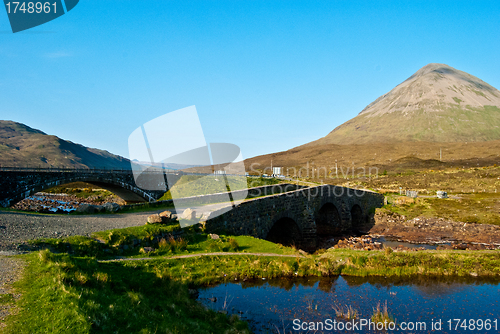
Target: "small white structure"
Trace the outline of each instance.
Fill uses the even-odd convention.
[[[443,191],[437,191],[437,197],[440,198],[448,198],[447,192]]]

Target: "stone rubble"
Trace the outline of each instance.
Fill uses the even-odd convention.
[[[500,249],[500,226],[488,224],[480,224],[451,221],[443,218],[437,218],[417,217],[409,220],[405,216],[394,213],[383,213],[377,212],[374,218],[375,223],[366,233],[376,236],[381,236],[397,240],[401,242],[433,244],[442,244],[441,248],[468,249]]]

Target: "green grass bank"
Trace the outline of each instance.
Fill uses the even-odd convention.
[[[248,326],[236,316],[230,316],[205,309],[194,298],[197,286],[261,278],[274,278],[291,279],[295,277],[347,275],[356,276],[390,276],[407,277],[440,276],[500,277],[500,251],[440,251],[396,252],[389,248],[381,251],[361,251],[338,249],[305,254],[294,249],[247,236],[219,235],[219,239],[214,239],[193,226],[174,238],[157,238],[162,234],[178,231],[178,224],[165,225],[151,225],[96,233],[91,237],[71,237],[64,239],[47,239],[33,243],[47,248],[22,256],[28,263],[22,279],[16,283],[15,290],[23,295],[17,303],[18,311],[7,319],[5,333],[238,333],[249,333]],[[154,250],[145,255],[142,243],[123,251],[123,246],[133,244],[137,240],[148,242]],[[172,258],[181,255],[216,253],[218,254],[181,258]],[[8,296],[0,298],[0,303],[14,303],[13,299]],[[248,253],[271,253],[275,256],[252,255]],[[219,255],[230,252],[238,255]]]

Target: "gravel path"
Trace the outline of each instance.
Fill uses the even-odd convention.
[[[167,210],[165,209],[157,209],[146,212],[135,213],[84,215],[77,216],[73,215],[61,215],[39,214],[5,211],[0,211],[0,255],[10,255],[18,253],[20,250],[18,246],[28,240],[39,238],[60,238],[73,235],[84,235],[88,236],[92,233],[98,231],[135,226],[144,225],[149,215]],[[197,212],[197,216],[230,205],[227,203],[219,203],[215,204],[195,207],[190,207]],[[174,213],[182,212],[187,208],[178,208],[176,209],[168,209]]]
[[[14,300],[17,300],[20,296],[20,295],[12,293],[12,289],[11,284],[20,278],[22,270],[26,264],[23,261],[17,258],[8,257],[4,256],[0,256],[0,297],[5,294],[11,294],[13,295]],[[13,304],[2,304],[0,307],[0,328],[4,327],[4,321],[5,317],[12,313],[13,309]]]
[[[150,213],[111,214],[107,215],[88,215],[76,216],[50,215],[30,214],[4,211],[0,211],[0,255],[8,255],[16,253],[19,251],[18,245],[30,239],[43,238],[60,238],[72,235],[89,235],[94,232],[111,229],[143,225],[147,222],[147,217]]]

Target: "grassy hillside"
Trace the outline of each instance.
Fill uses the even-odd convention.
[[[128,159],[112,154],[106,151],[90,148],[64,140],[52,135],[48,135],[39,130],[33,129],[23,124],[10,121],[0,121],[0,166],[19,167],[37,167],[46,168],[51,167],[104,168],[119,168],[130,169],[130,163]]]
[[[180,179],[160,200],[168,200],[174,198],[188,197],[202,195],[219,193],[228,191],[223,175],[214,176],[212,175],[207,176],[187,175],[183,175]],[[239,177],[231,176],[227,176],[227,180],[231,191],[241,190],[242,189],[275,184],[279,183],[280,181],[273,179]]]
[[[377,142],[397,142],[412,141],[435,142],[471,142],[496,140],[500,139],[500,108],[496,106],[485,106],[480,108],[464,107],[457,104],[442,105],[442,110],[429,112],[424,109],[420,109],[404,116],[393,113],[387,113],[380,115],[361,114],[338,127],[325,137],[306,145],[331,144],[361,144]]]
[[[356,175],[360,174],[382,174],[385,170],[398,172],[415,171],[430,169],[444,169],[452,167],[474,167],[500,165],[500,140],[493,141],[465,143],[407,142],[372,143],[362,144],[342,145],[330,144],[298,147],[282,152],[259,156],[245,160],[246,169],[251,173],[259,172],[263,173],[264,168],[269,168],[272,160],[274,166],[284,166],[284,172],[291,176],[296,176],[300,174],[302,178],[315,179],[319,181],[337,177],[342,178],[352,176],[353,166]],[[315,170],[314,177],[312,171],[313,167]]]
[[[337,180],[336,184],[372,189],[387,195],[389,204],[386,209],[403,215],[410,219],[418,216],[443,218],[468,223],[480,223],[500,225],[500,167],[492,166],[488,167],[463,169],[451,168],[443,170],[425,170],[417,172],[388,173],[388,175],[382,175],[376,178],[363,178],[344,180]],[[411,190],[418,191],[419,198],[414,199],[400,196],[400,191]],[[435,197],[438,190],[446,191],[449,196],[446,200]]]

